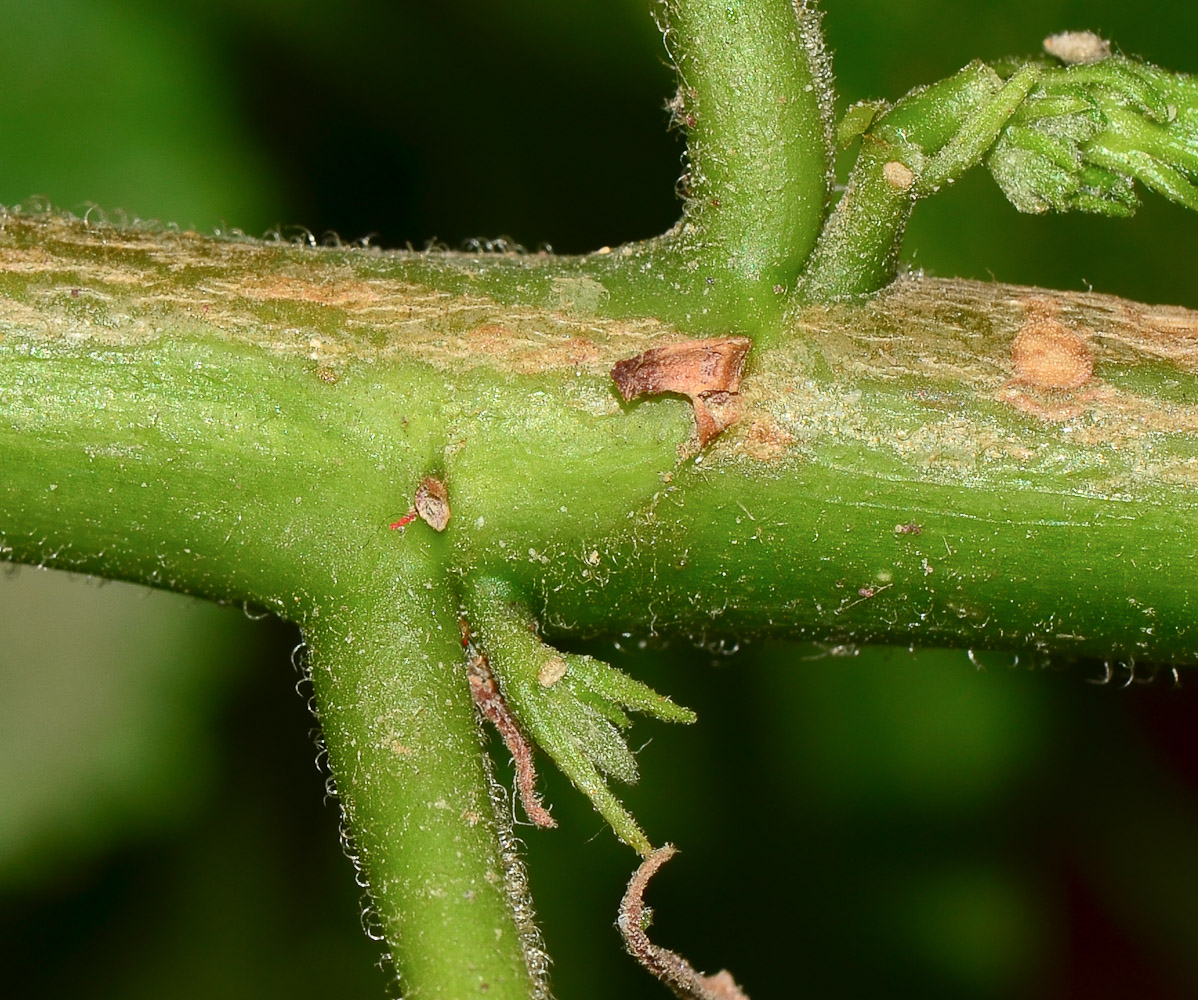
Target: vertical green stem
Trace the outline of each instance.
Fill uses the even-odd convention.
[[[673,110],[687,130],[689,167],[686,215],[677,237],[705,277],[737,286],[737,292],[770,293],[776,284],[790,289],[822,226],[831,178],[830,72],[822,44],[814,3],[797,0],[664,0],[662,21],[666,45],[679,73],[679,92]]]
[[[812,256],[799,290],[801,302],[822,301],[856,296],[877,290],[893,280],[906,228],[916,201],[913,171],[899,159],[895,148],[867,134],[847,187]]]
[[[444,579],[431,563],[427,572],[415,564],[380,598],[378,580],[393,572],[389,566],[341,600],[309,617],[304,631],[311,650],[313,685],[333,773],[352,836],[355,861],[368,883],[374,911],[371,918],[390,946],[404,996],[443,1000],[485,996],[489,1000],[522,1000],[547,994],[533,927],[515,918],[520,888],[506,882],[474,715],[464,676],[456,610]]]
[[[1003,84],[991,68],[975,61],[952,77],[912,92],[884,115],[862,137],[862,147],[845,192],[823,230],[803,274],[796,298],[803,303],[852,297],[876,291],[894,279],[905,229],[916,201],[955,179],[983,158],[1013,114],[1034,87],[1041,71],[1035,66],[1024,66]]]

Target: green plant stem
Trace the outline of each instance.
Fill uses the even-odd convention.
[[[773,330],[825,220],[832,181],[832,86],[830,61],[824,50],[815,0],[659,0],[658,12],[668,54],[678,71],[679,87],[669,105],[674,123],[687,135],[687,170],[679,186],[684,200],[684,218],[662,237],[566,260],[489,260],[478,268],[447,267],[434,255],[411,267],[444,290],[485,293],[507,303],[546,305],[622,319],[652,316],[702,335],[724,335],[730,330],[767,338]]]
[[[421,476],[439,471],[448,481],[454,518],[442,541],[449,570],[511,580],[546,629],[616,628],[627,617],[684,632],[713,628],[903,640],[915,635],[980,645],[1029,644],[1086,654],[1129,643],[1139,655],[1188,659],[1183,554],[1159,542],[1158,530],[1183,531],[1194,502],[1193,315],[1104,298],[959,282],[909,281],[871,302],[808,307],[789,320],[780,346],[759,351],[743,388],[743,419],[695,459],[691,407],[676,397],[619,403],[609,373],[616,360],[687,335],[650,318],[635,324],[560,310],[543,260],[497,259],[304,249],[89,229],[56,221],[9,219],[0,248],[0,402],[5,460],[3,542],[10,557],[261,604],[295,620],[380,552],[410,546],[432,530],[418,521],[402,537],[385,526],[407,508]],[[1013,338],[1042,315],[1059,316],[1067,335],[1090,346],[1094,379],[1075,390],[1037,390],[1014,381]],[[939,511],[956,525],[935,554],[927,537],[820,530],[828,510],[886,527]],[[1030,546],[1020,521],[1058,549],[1035,573],[1035,587],[1058,591],[1054,615],[1024,599],[1028,587],[1011,574]],[[704,565],[711,582],[673,605],[645,599],[646,588],[670,592]],[[524,295],[535,278],[553,305],[508,305],[455,286]],[[1167,580],[1169,592],[1147,602],[1163,620],[1142,634],[1130,603]],[[856,603],[856,591],[888,569],[895,594]],[[805,600],[814,574],[836,576],[826,598]],[[961,606],[977,606],[985,628],[963,628]],[[1134,566],[1115,557],[1129,545],[1147,555]],[[692,517],[706,548],[687,539]],[[1082,579],[1089,598],[1069,598]]]
[[[1194,663],[1197,594],[1188,539],[1198,534],[1198,314],[1100,297],[987,284],[909,280],[866,302],[808,306],[778,327],[777,346],[756,349],[741,391],[742,419],[698,453],[690,404],[674,396],[620,402],[609,372],[616,361],[692,335],[654,318],[608,320],[579,302],[563,308],[560,281],[577,281],[577,260],[321,250],[7,217],[0,232],[0,550],[5,558],[108,576],[271,609],[304,627],[314,650],[314,679],[334,773],[398,969],[427,996],[458,996],[485,977],[515,996],[532,989],[520,951],[521,929],[488,873],[502,872],[454,628],[459,598],[475,580],[499,580],[546,636],[633,632],[705,638],[721,635],[933,643]],[[1048,331],[1092,362],[1094,376],[1069,389],[1020,383],[1012,351],[1017,334]],[[401,532],[388,530],[428,474],[444,479],[453,515],[443,535],[418,519]]]
[[[428,531],[404,537],[387,530],[387,520],[406,506],[425,456],[404,439],[404,421],[415,436],[421,429],[422,400],[403,397],[413,372],[394,370],[371,384],[382,393],[377,406],[369,389],[340,399],[303,358],[276,356],[218,336],[196,337],[181,314],[172,325],[178,338],[66,343],[18,339],[9,327],[2,343],[5,475],[0,490],[0,545],[9,558],[135,580],[217,598],[253,602],[301,624],[313,651],[315,693],[334,776],[383,929],[405,988],[428,997],[458,998],[488,985],[488,995],[523,999],[535,993],[522,946],[530,934],[516,921],[505,883],[456,630],[456,606],[442,566],[445,546]]]
[[[836,129],[842,144],[861,136],[861,150],[845,191],[819,237],[793,297],[799,303],[841,299],[873,293],[893,280],[906,224],[916,201],[938,191],[984,159],[1008,198],[1022,211],[1081,210],[1114,216],[1131,216],[1138,204],[1133,180],[1185,206],[1198,209],[1198,159],[1195,155],[1195,82],[1183,74],[1171,74],[1129,59],[1110,57],[1094,64],[1064,67],[1005,59],[1000,64],[1005,80],[992,68],[976,61],[948,79],[912,91],[888,111],[878,102],[854,105]]]
[[[789,291],[816,238],[824,217],[831,178],[830,70],[822,45],[814,3],[801,0],[663,0],[661,17],[667,50],[677,67],[680,83],[672,111],[687,133],[688,174],[684,180],[686,212],[671,239],[692,275],[693,288],[728,306],[736,301],[741,324],[747,315],[767,316],[776,311],[775,285]]]
[[[387,558],[370,579],[352,582],[336,609],[308,619],[304,632],[311,654],[313,686],[330,763],[352,835],[351,852],[369,887],[375,913],[367,918],[392,947],[402,995],[445,998],[480,996],[526,999],[543,993],[545,985],[528,967],[545,971],[533,928],[515,923],[512,903],[525,903],[526,886],[505,884],[505,868],[496,850],[496,821],[487,792],[474,709],[464,683],[456,607],[435,562],[422,567],[414,560],[398,568]]]
[[[970,115],[948,142],[937,151],[920,172],[917,187],[917,196],[922,197],[936,192],[945,184],[953,183],[968,169],[979,162],[994,143],[1004,127],[1035,85],[1040,75],[1040,67],[1028,65],[1020,68],[1003,84],[1000,90],[975,113]]]
[[[802,275],[795,298],[802,303],[855,297],[876,291],[894,279],[907,222],[918,199],[951,182],[980,160],[1035,82],[1038,69],[1025,66],[1004,83],[991,68],[976,60],[951,77],[912,92],[878,118],[862,136],[862,146],[846,189],[825,226]]]
[[[508,579],[547,631],[617,629],[627,619],[678,632],[723,631],[1017,645],[1099,656],[1117,646],[1166,659],[1189,660],[1185,553],[1162,538],[1183,536],[1194,506],[1198,382],[1189,311],[1007,286],[912,280],[871,301],[807,307],[788,322],[780,346],[759,351],[743,387],[743,418],[696,458],[690,404],[670,396],[620,403],[609,373],[616,360],[687,335],[650,318],[634,324],[438,289],[442,285],[524,287],[519,259],[488,259],[307,249],[89,229],[60,222],[9,219],[0,247],[0,442],[5,458],[0,528],[8,557],[260,604],[296,620],[344,591],[338,580],[370,576],[379,552],[403,551],[433,533],[422,521],[395,533],[386,524],[405,511],[422,476],[437,471],[447,480],[454,517],[440,544],[448,571]],[[1020,329],[1048,314],[1092,355],[1093,378],[1076,390],[1038,390],[1014,380],[1013,342]],[[937,515],[954,525],[947,534],[895,535],[892,527]],[[1023,572],[1031,526],[1054,555]],[[820,528],[864,518],[881,533]],[[1056,594],[1052,611],[1026,599],[1029,589]],[[1156,609],[1149,633],[1128,597]],[[884,594],[857,602],[856,589],[886,584]],[[529,258],[529,275],[543,281],[546,262]],[[684,601],[675,589],[684,580],[696,585]],[[677,601],[647,600],[654,588]],[[826,595],[809,593],[826,576]]]
[[[803,275],[796,297],[798,303],[856,297],[877,290],[893,279],[897,271],[904,235],[917,199],[914,183],[895,183],[887,173],[887,164],[901,163],[900,154],[890,144],[865,136],[845,192],[834,210]]]

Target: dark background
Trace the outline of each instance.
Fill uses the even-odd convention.
[[[1000,654],[920,653],[755,645],[731,657],[712,650],[595,650],[700,711],[701,724],[686,730],[639,722],[632,735],[646,777],[627,797],[655,840],[674,840],[684,851],[651,889],[659,937],[710,970],[727,965],[753,996],[1180,1000],[1198,994],[1198,742],[1192,732],[1198,682],[1094,686],[1102,664],[1034,661]],[[674,222],[681,143],[665,131],[670,75],[645,0],[540,0],[411,2],[234,0],[0,0],[0,203],[40,204],[254,233],[296,227],[396,247],[497,238],[573,253],[654,234]],[[0,580],[0,961],[14,998],[378,998],[385,980],[358,925],[359,893],[337,843],[335,807],[324,804],[304,700],[292,693],[291,629],[177,597],[21,569]],[[1111,292],[1198,307],[1193,254],[1198,218],[1151,195],[1134,221],[1018,216],[981,172],[916,211],[907,259],[930,272]],[[844,2],[829,3],[826,24],[843,100],[896,95],[981,57],[1033,50],[1050,31],[1088,26],[1162,66],[1197,72],[1198,7],[1165,2]],[[564,999],[665,996],[622,954],[612,921],[633,858],[558,776],[544,778],[560,830],[524,831],[558,996]]]

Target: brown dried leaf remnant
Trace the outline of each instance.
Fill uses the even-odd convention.
[[[693,405],[699,444],[703,447],[740,417],[738,395],[746,356],[753,342],[747,337],[723,337],[688,341],[656,347],[617,363],[610,372],[624,400],[629,401],[641,395],[676,393],[687,396]]]
[[[675,952],[652,943],[646,932],[646,912],[642,898],[649,882],[656,873],[677,851],[673,845],[667,844],[647,855],[632,877],[620,905],[617,923],[628,951],[639,963],[683,1000],[749,1000],[728,971],[722,970],[710,976],[700,973],[685,959]]]

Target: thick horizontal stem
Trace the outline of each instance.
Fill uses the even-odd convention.
[[[1111,299],[974,283],[910,280],[867,302],[806,308],[791,319],[779,346],[750,355],[739,422],[696,457],[689,404],[678,398],[620,401],[608,374],[615,361],[688,334],[653,319],[604,320],[602,286],[577,285],[577,262],[272,247],[10,220],[0,252],[0,447],[5,457],[0,535],[11,559],[69,566],[217,596],[256,600],[295,618],[325,605],[347,575],[363,578],[380,548],[423,544],[424,523],[389,533],[424,474],[444,475],[454,516],[440,544],[450,566],[515,580],[558,630],[711,631],[1036,647],[1064,653],[1129,653],[1180,661],[1193,659],[1191,563],[1198,461],[1198,321],[1190,312]],[[550,304],[558,280],[580,297]]]

